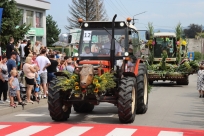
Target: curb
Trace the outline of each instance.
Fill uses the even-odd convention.
[[[13,113],[26,110],[32,109],[43,105],[47,104],[47,99],[41,99],[39,104],[36,102],[32,103],[34,104],[28,103],[28,104],[24,106],[24,110],[23,110],[21,105],[17,105],[17,107],[16,108],[10,107],[9,108],[9,103],[0,105],[0,116]]]

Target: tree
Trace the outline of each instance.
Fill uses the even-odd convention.
[[[184,29],[184,31],[185,35],[189,38],[196,38],[194,37],[198,34],[196,33],[200,33],[202,30],[202,26],[194,24],[190,24],[188,27],[188,29]]]
[[[19,25],[20,21],[21,20],[23,16],[21,12],[17,7],[16,5],[16,1],[14,0],[1,0],[0,5],[3,9],[2,22],[2,26],[0,34],[0,38],[1,46],[5,47],[5,46],[9,40],[10,37],[12,37],[17,41],[23,38],[26,33],[27,33],[30,28],[30,26],[27,26],[25,23],[21,25]]]
[[[181,25],[181,23],[179,22],[176,27],[175,29],[177,40],[178,40],[182,37],[183,31]]]
[[[65,27],[68,31],[70,28],[78,28],[79,26],[78,19],[81,18],[85,21],[106,21],[107,19],[106,10],[105,12],[103,1],[101,0],[72,0],[73,5],[69,5],[69,12],[71,16],[72,17],[68,17],[67,19],[69,23],[69,26],[65,26]]]
[[[58,40],[58,37],[61,32],[61,30],[59,29],[57,24],[56,21],[54,21],[52,16],[50,15],[49,14],[46,18],[46,26],[47,40],[47,45],[50,46],[57,40]]]

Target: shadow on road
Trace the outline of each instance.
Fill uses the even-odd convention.
[[[155,82],[150,86],[155,87],[184,87],[182,85],[178,85],[174,82]]]

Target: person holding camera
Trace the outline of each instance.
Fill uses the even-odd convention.
[[[7,100],[8,83],[8,71],[6,63],[7,61],[7,56],[2,56],[2,60],[0,64],[0,103],[3,103],[8,102],[8,103],[11,101]],[[3,100],[2,102],[1,97],[3,93]]]

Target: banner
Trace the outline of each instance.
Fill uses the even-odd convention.
[[[3,8],[0,8],[0,31],[1,33],[1,28],[2,20]]]

